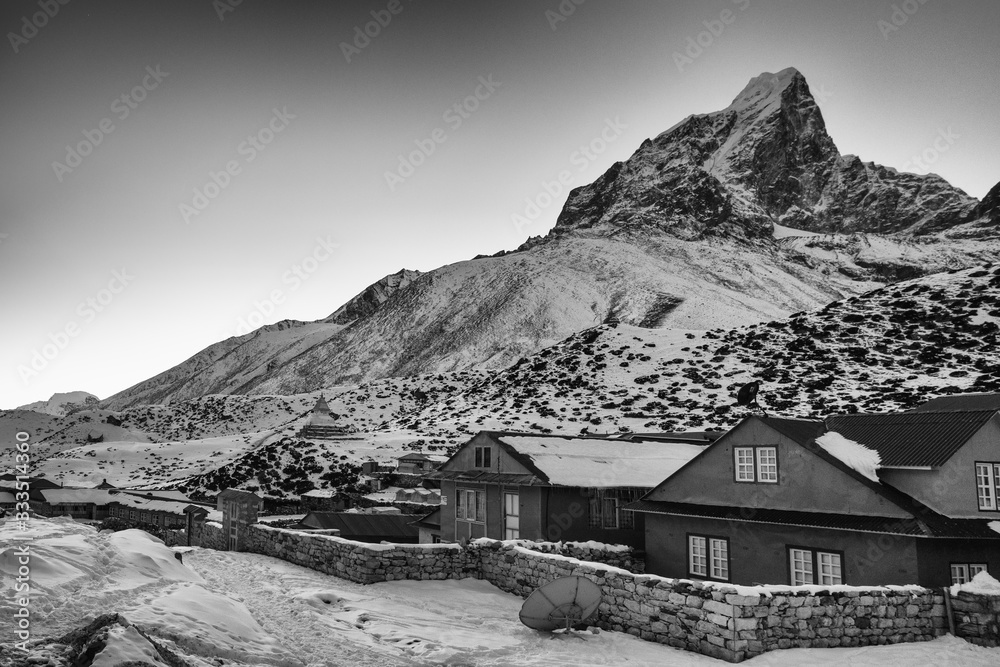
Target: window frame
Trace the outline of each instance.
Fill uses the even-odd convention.
[[[990,461],[975,461],[974,466],[974,476],[978,511],[983,512],[1000,512],[1000,462]],[[985,488],[989,490],[990,494],[990,506],[983,506],[980,490]],[[986,468],[986,485],[981,484],[980,467]]]
[[[588,490],[588,527],[593,529],[608,530],[635,530],[634,512],[623,509],[625,505],[635,501],[644,495],[647,491],[631,487],[614,487],[612,488],[592,488]],[[614,507],[613,514],[605,511],[610,505]]]
[[[951,585],[968,583],[973,579],[975,575],[982,571],[989,573],[988,563],[984,562],[949,562]],[[955,575],[955,567],[964,568],[964,581],[958,581]]]
[[[474,446],[474,467],[482,469],[492,469],[492,445],[485,445],[483,446]]]
[[[734,445],[732,458],[733,466],[733,482],[741,484],[780,484],[780,465],[778,453],[779,448],[777,444],[767,445]],[[761,464],[762,451],[771,450],[773,454],[773,463]],[[741,476],[748,465],[752,466],[752,479],[741,478]],[[750,452],[749,462],[740,462],[741,454],[745,456],[745,452]],[[766,477],[763,473],[763,466],[773,467],[773,471],[768,469]]]
[[[710,581],[725,582],[731,582],[731,554],[729,538],[718,535],[710,535],[699,533],[686,533],[687,566],[688,577]],[[705,565],[705,573],[695,572],[692,559],[692,541],[695,539],[703,540]],[[716,558],[714,554],[715,546],[720,543],[725,546],[724,577],[717,576]]]
[[[830,586],[841,585],[846,585],[847,581],[845,565],[845,551],[825,548],[807,547],[799,545],[786,545],[786,569],[789,585],[795,586],[804,585]],[[809,562],[811,569],[811,580],[803,583],[794,583],[792,551],[801,551],[809,554]],[[839,581],[833,582],[822,582],[818,580],[824,576],[821,571],[820,555],[835,556],[838,560],[836,567],[840,569]]]
[[[456,504],[456,520],[472,523],[485,524],[487,515],[486,509],[486,494],[485,490],[470,488],[456,488],[457,503]],[[473,501],[474,505],[469,503],[470,494]],[[473,508],[471,513],[469,507]]]

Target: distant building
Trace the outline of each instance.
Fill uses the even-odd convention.
[[[314,489],[300,495],[300,501],[303,507],[307,511],[342,511],[351,507],[350,497],[338,491],[330,489]]]
[[[222,512],[205,505],[181,501],[142,497],[127,493],[120,493],[108,506],[108,516],[119,518],[130,524],[148,524],[166,529],[186,529],[193,512],[203,520],[222,521]]]
[[[464,444],[447,462],[427,476],[441,483],[440,536],[445,543],[487,536],[494,539],[596,541],[642,547],[644,535],[643,519],[623,509],[702,451],[705,446],[687,443],[642,441],[483,431]]]
[[[337,416],[330,409],[324,397],[321,395],[310,414],[308,423],[299,431],[298,436],[305,439],[333,439],[350,434],[352,430],[338,422]]]
[[[108,517],[108,507],[116,498],[116,491],[106,489],[84,488],[43,488],[38,490],[32,490],[30,494],[30,505],[32,510],[44,516],[69,516],[75,519],[100,521]]]
[[[409,453],[397,458],[397,466],[396,471],[401,474],[421,475],[426,472],[430,472],[448,460],[448,456],[417,453]]]
[[[431,543],[438,543],[442,542],[441,518],[442,512],[440,507],[425,515],[412,523],[418,528],[418,542],[422,544]]]

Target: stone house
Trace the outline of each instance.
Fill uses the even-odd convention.
[[[449,543],[482,537],[547,541],[595,541],[641,547],[644,536],[643,519],[623,510],[625,505],[637,499],[704,449],[703,445],[683,443],[482,431],[466,443],[428,478],[441,483],[440,539]]]
[[[990,529],[990,519],[1000,519],[1000,418],[995,410],[830,416],[826,421],[749,416],[628,508],[645,517],[646,572],[667,576],[748,584],[780,584],[857,585],[916,584],[932,587],[964,582],[980,570],[1000,573],[1000,532]],[[881,467],[870,477],[816,441],[831,431],[879,453]]]

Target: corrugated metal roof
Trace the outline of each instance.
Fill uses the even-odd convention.
[[[342,512],[310,512],[301,522],[302,526],[324,529],[339,529],[342,537],[350,539],[358,539],[363,538],[385,540],[408,538],[417,538],[419,534],[417,527],[411,524],[423,516],[412,514],[373,514]]]
[[[915,537],[1000,539],[1000,534],[989,528],[987,520],[967,519],[951,519],[930,512],[925,516],[904,519],[885,517],[796,511],[767,508],[750,508],[641,500],[625,506],[626,510],[637,512],[717,519],[740,522],[785,525],[875,533],[908,535]]]
[[[830,416],[826,420],[827,429],[878,451],[883,467],[906,466],[941,466],[996,414],[996,410],[975,411],[917,412],[890,414],[862,414]]]
[[[426,479],[447,480],[457,480],[476,483],[486,483],[520,485],[547,485],[545,481],[532,474],[524,473],[497,473],[481,470],[471,470],[445,471],[439,470],[426,474]]]
[[[766,424],[800,444],[806,444],[822,434],[826,430],[826,426],[822,420],[795,419],[761,416],[759,419]]]
[[[1000,393],[972,393],[970,394],[960,394],[938,397],[930,400],[913,409],[912,412],[944,411],[962,410],[963,411],[1000,410]]]

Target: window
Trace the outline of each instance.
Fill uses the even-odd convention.
[[[456,508],[456,518],[464,521],[485,522],[486,505],[484,491],[460,489],[456,493],[458,500],[458,504]]]
[[[778,471],[777,450],[775,446],[751,446],[746,447],[734,447],[734,479],[738,482],[778,483]]]
[[[634,518],[632,512],[622,509],[625,505],[638,499],[644,493],[638,489],[591,489],[589,493],[589,527],[594,528],[617,529],[630,529],[634,527]]]
[[[488,446],[482,447],[475,447],[475,467],[480,468],[490,468],[492,463],[491,458],[491,453],[492,447]]]
[[[688,535],[688,551],[689,573],[693,576],[725,581],[729,580],[728,539],[697,535]]]
[[[952,584],[962,584],[971,581],[974,576],[979,573],[988,571],[986,563],[951,563],[951,578]]]
[[[842,553],[817,551],[789,546],[788,553],[791,585],[809,585],[813,584],[826,585],[843,584]]]
[[[976,462],[976,477],[978,504],[979,510],[1000,510],[998,503],[1000,496],[1000,463],[987,462],[983,463]]]

